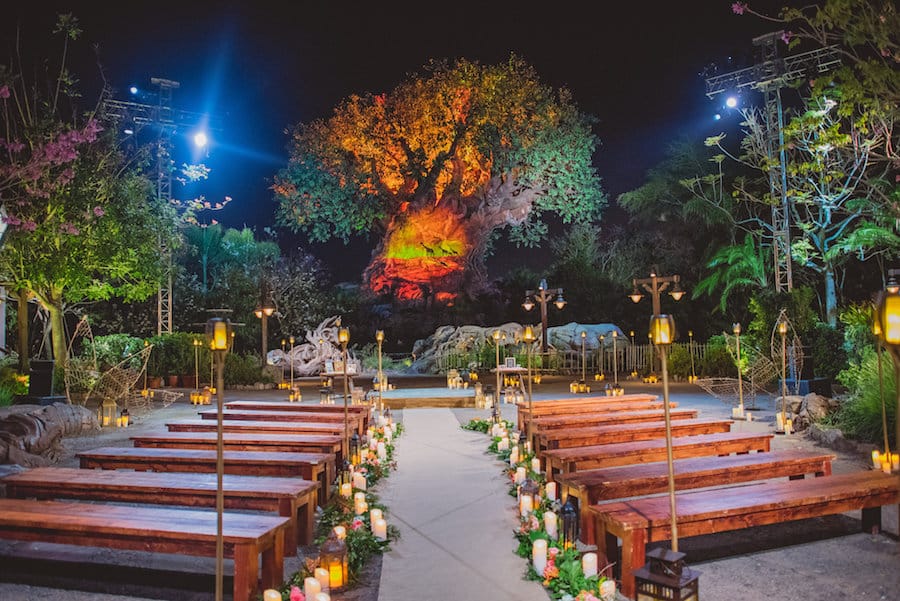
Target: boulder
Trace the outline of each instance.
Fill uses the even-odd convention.
[[[805,411],[811,421],[818,421],[823,419],[833,411],[836,407],[836,403],[830,399],[816,393],[811,393],[804,396],[802,400],[801,411]]]

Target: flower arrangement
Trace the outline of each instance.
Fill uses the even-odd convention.
[[[617,595],[616,581],[610,578],[612,564],[606,565],[597,571],[585,569],[584,554],[573,545],[567,545],[559,539],[555,527],[552,533],[548,532],[544,513],[553,512],[549,520],[554,526],[553,516],[560,514],[561,504],[559,498],[549,498],[546,493],[546,478],[544,474],[534,469],[534,453],[517,450],[510,461],[512,450],[498,451],[498,444],[512,428],[513,423],[505,422],[501,433],[492,435],[488,450],[506,463],[504,472],[510,479],[510,496],[518,497],[520,482],[523,476],[541,485],[542,492],[539,499],[535,499],[533,508],[523,514],[519,511],[518,526],[513,532],[519,544],[514,552],[530,561],[524,575],[526,579],[540,581],[553,601],[613,601]],[[536,562],[532,561],[535,543],[539,539],[546,540],[546,561],[540,573],[535,568]],[[482,429],[484,420],[473,420],[463,428],[491,433],[492,424]],[[508,438],[518,442],[519,434],[514,432]]]

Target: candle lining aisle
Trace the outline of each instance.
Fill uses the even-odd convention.
[[[573,540],[567,540],[565,529],[560,527],[561,500],[557,497],[555,483],[547,483],[533,452],[519,434],[513,431],[513,423],[505,420],[498,425],[483,419],[473,419],[462,428],[486,433],[492,439],[487,450],[508,465],[504,470],[511,482],[509,494],[517,499],[518,526],[514,534],[519,543],[515,553],[528,560],[524,576],[528,580],[540,581],[553,601],[604,601],[616,599],[617,589],[615,581],[608,577],[611,565],[598,570],[598,557],[596,553],[579,551]]]

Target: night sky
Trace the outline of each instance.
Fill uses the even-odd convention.
[[[52,2],[36,0],[4,11],[2,30],[5,51],[17,18],[22,22],[25,41],[45,38],[57,12],[71,12],[83,26],[82,51],[97,43],[101,63],[118,99],[129,99],[128,86],[137,85],[151,90],[150,77],[171,78],[182,85],[173,95],[173,106],[192,111],[210,111],[225,117],[205,162],[213,170],[202,192],[212,201],[228,194],[235,200],[213,216],[229,227],[272,225],[271,177],[287,161],[287,127],[329,115],[333,107],[349,94],[387,91],[432,58],[466,58],[491,64],[516,53],[533,65],[547,85],[570,88],[580,109],[598,118],[596,130],[602,144],[594,159],[612,204],[619,194],[641,184],[644,172],[663,157],[666,145],[681,133],[699,139],[722,131],[728,124],[711,119],[720,104],[706,99],[701,71],[712,62],[727,71],[750,64],[753,37],[777,28],[750,15],[733,15],[730,0],[543,2],[481,0],[477,2],[380,2],[296,1],[290,2],[127,1],[110,10],[100,2]],[[308,247],[329,264],[348,267],[347,256],[355,258],[360,272],[368,257],[369,242],[359,241],[346,253],[340,243]],[[88,87],[95,79],[96,68],[85,53],[76,55],[76,72]],[[750,2],[754,8],[773,11],[784,2]],[[546,253],[522,253],[521,261]]]

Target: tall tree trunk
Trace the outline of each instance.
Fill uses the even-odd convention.
[[[834,271],[830,266],[825,269],[824,275],[825,277],[825,298],[826,320],[829,325],[833,326],[837,326],[837,306],[836,285]]]
[[[54,291],[50,299],[45,308],[48,312],[50,320],[51,330],[51,343],[53,357],[56,367],[65,367],[67,360],[67,354],[64,323],[63,324],[62,295],[61,291]]]
[[[17,304],[17,331],[19,362],[19,373],[24,374],[29,373],[29,356],[30,352],[29,337],[29,319],[28,302],[30,295],[27,290],[19,290],[16,292]]]

